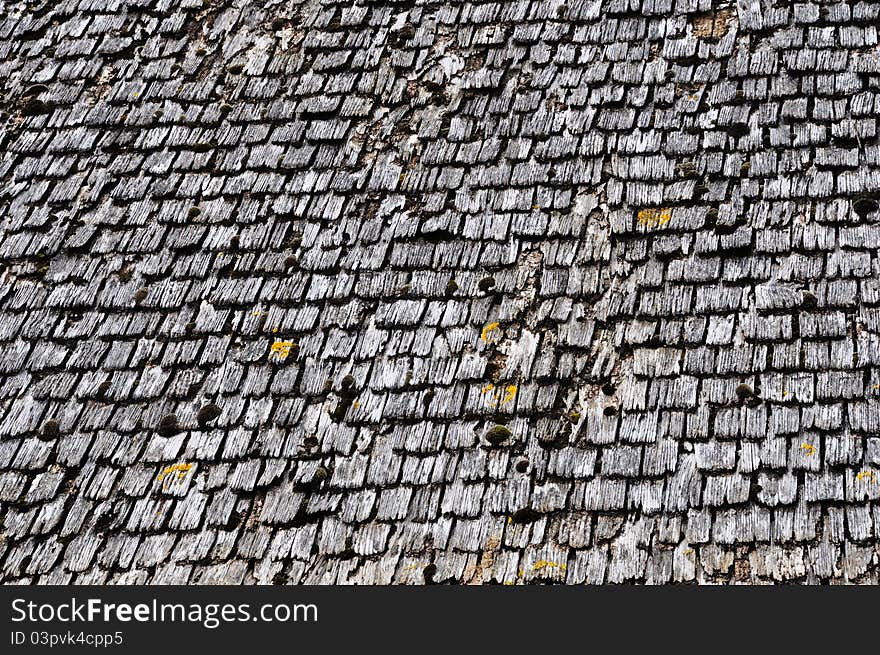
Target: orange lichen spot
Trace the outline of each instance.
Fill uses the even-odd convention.
[[[532,209],[540,209],[540,205],[534,204],[536,205],[532,205]]]
[[[359,401],[355,400],[353,403],[353,407],[356,409],[360,408],[361,404]]]
[[[871,483],[875,482],[875,474],[871,471],[860,471],[856,476],[857,479],[862,482],[871,482]]]
[[[637,215],[637,219],[639,224],[649,228],[658,227],[665,224],[671,220],[672,214],[670,208],[650,208],[640,210]]]
[[[500,322],[491,322],[485,326],[482,330],[481,335],[481,339],[486,342],[491,342],[489,341],[498,335],[493,334],[500,331]]]
[[[189,471],[193,468],[193,464],[174,464],[163,469],[160,473],[157,479],[161,482],[164,482],[169,475],[176,473],[176,479],[183,479]]]
[[[279,359],[285,359],[289,355],[292,348],[294,344],[290,341],[277,341],[272,344],[271,348],[271,352],[276,353]]]
[[[816,451],[816,447],[811,444],[804,442],[800,447],[800,449],[805,451],[806,456],[813,456]]]

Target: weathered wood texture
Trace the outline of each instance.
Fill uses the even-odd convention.
[[[14,583],[467,583],[880,582],[880,283],[879,3],[858,1],[789,3],[695,0],[523,0],[488,2],[61,0],[0,3],[0,511],[0,581]]]

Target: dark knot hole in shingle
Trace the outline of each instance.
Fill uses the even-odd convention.
[[[542,515],[530,507],[525,507],[516,511],[512,516],[512,521],[517,524],[528,524],[537,521]]]
[[[200,427],[204,427],[209,423],[218,418],[221,414],[221,410],[219,406],[213,403],[206,404],[199,411],[197,415],[197,421]]]
[[[804,291],[802,295],[802,307],[807,309],[811,309],[817,307],[818,303],[818,299],[816,295],[809,291]]]
[[[859,196],[853,203],[853,209],[859,217],[866,218],[871,213],[877,211],[878,207],[878,200],[869,196]]]
[[[41,435],[44,440],[54,440],[58,438],[60,434],[60,427],[58,421],[54,419],[49,419],[44,424],[42,428],[42,433]]]
[[[745,383],[740,383],[736,388],[735,392],[738,398],[742,401],[746,400],[754,396],[754,392],[751,386]]]
[[[739,123],[734,123],[728,127],[727,131],[728,135],[734,138],[741,138],[749,134],[750,132],[749,126],[747,124]]]
[[[479,281],[478,286],[479,290],[483,292],[487,292],[494,288],[496,284],[495,278],[491,276],[487,276]]]
[[[168,414],[161,419],[158,426],[158,433],[164,437],[171,437],[183,431],[179,425],[177,416],[173,414]]]
[[[488,430],[485,436],[488,443],[493,446],[499,446],[511,438],[512,434],[510,430],[505,426],[501,425],[497,425]]]

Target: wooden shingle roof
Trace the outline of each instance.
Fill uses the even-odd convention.
[[[880,141],[880,3],[665,0],[370,1],[63,0],[0,6],[0,508],[0,581],[31,583],[357,583],[880,582],[876,530],[880,530]]]

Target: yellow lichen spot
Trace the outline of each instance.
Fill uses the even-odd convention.
[[[507,520],[508,525],[513,523],[513,521],[512,517],[509,516]]]
[[[860,481],[865,482],[865,481],[874,483],[875,479],[874,473],[871,471],[860,471],[855,477]]]
[[[515,581],[511,580],[505,580],[503,584],[507,586],[513,586],[515,583]]]
[[[521,568],[518,572],[517,577],[521,578],[524,577],[524,572]]]
[[[491,404],[496,407],[507,403],[513,400],[517,392],[518,388],[515,384],[510,384],[497,391],[499,391],[499,395]],[[481,393],[486,394],[496,390],[495,384],[490,383],[481,389]]]
[[[511,401],[512,401],[516,394],[518,389],[516,385],[510,384],[505,387],[505,394],[503,398],[500,403],[502,405]]]
[[[637,219],[639,224],[649,228],[657,227],[665,224],[671,220],[671,209],[667,208],[651,208],[640,210],[637,215]]]
[[[360,408],[361,404],[359,401],[355,400],[353,403],[353,407],[356,409]]]
[[[176,464],[167,467],[161,471],[157,479],[161,482],[169,475],[176,472],[177,473],[176,478],[181,479],[186,476],[187,472],[193,468],[193,464]]]
[[[816,447],[811,444],[805,442],[799,447],[805,451],[806,456],[813,456],[816,451]]]
[[[258,310],[254,310],[251,315],[255,317],[257,317],[261,315],[261,312]]]
[[[683,553],[684,555],[689,556],[693,554],[694,554],[695,550],[691,548],[688,548],[683,551]]]
[[[491,322],[485,326],[482,330],[481,335],[481,339],[486,342],[490,342],[490,338],[492,338],[494,332],[499,330],[500,326],[500,322]]]
[[[273,333],[277,333],[279,330],[279,328],[275,327],[276,328],[272,328],[271,332]]]
[[[276,353],[279,359],[285,359],[289,355],[292,348],[294,344],[290,341],[277,341],[272,344],[271,348],[271,352]]]
[[[532,209],[540,209],[540,205],[535,204],[535,205],[532,206]]]
[[[533,570],[539,571],[545,568],[558,568],[563,571],[567,570],[567,565],[545,560],[538,560],[533,566]]]

